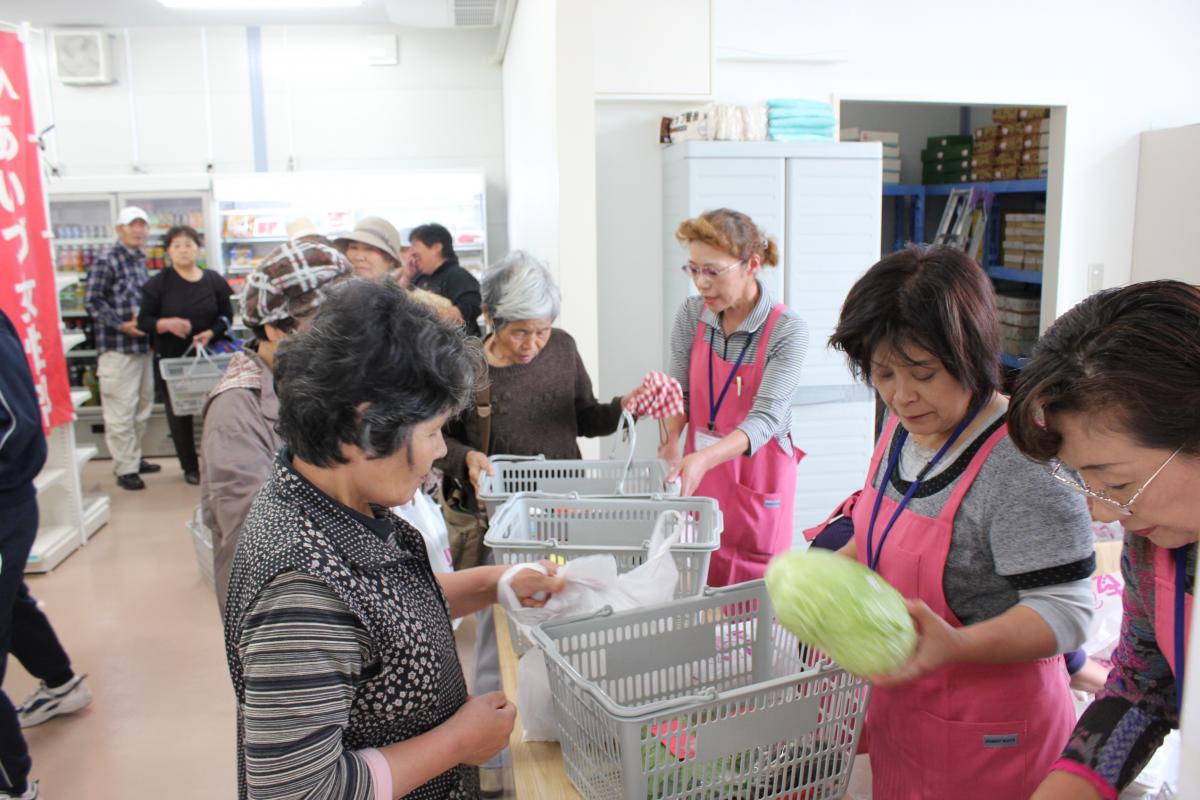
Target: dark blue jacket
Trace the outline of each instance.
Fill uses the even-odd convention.
[[[33,480],[45,463],[47,455],[47,442],[42,430],[41,413],[31,372],[21,339],[7,315],[0,309],[0,510],[16,507],[35,495]]]

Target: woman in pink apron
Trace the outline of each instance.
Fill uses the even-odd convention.
[[[1008,400],[999,393],[997,315],[992,287],[982,268],[958,250],[936,247],[907,249],[876,263],[850,291],[831,343],[846,353],[854,371],[870,381],[889,410],[865,483],[852,512],[854,538],[841,550],[872,567],[907,598],[921,638],[912,660],[891,676],[876,676],[866,724],[875,800],[1012,800],[1029,797],[1058,756],[1075,720],[1062,653],[1082,645],[1091,616],[1093,543],[1086,503],[1016,451],[1004,427]]]
[[[1098,516],[1119,520],[1126,531],[1122,569],[1126,582],[1121,633],[1107,684],[1083,714],[1054,769],[1034,795],[1037,800],[1113,798],[1138,775],[1170,729],[1178,727],[1184,695],[1187,634],[1190,627],[1197,542],[1200,537],[1200,290],[1177,281],[1144,283],[1095,294],[1062,316],[1047,332],[1016,384],[1009,415],[1013,441],[1029,457],[1045,463],[1057,480],[1091,499]],[[1176,797],[1192,797],[1197,788],[1195,758],[1185,758]],[[1195,705],[1183,715],[1194,726]]]
[[[676,316],[671,342],[671,374],[684,388],[687,414],[668,419],[660,456],[673,466],[669,480],[680,479],[682,494],[717,498],[725,519],[720,548],[710,563],[708,584],[720,586],[761,578],[772,555],[792,549],[793,512],[797,464],[804,454],[791,442],[791,398],[797,386],[807,345],[807,328],[803,320],[773,298],[756,276],[760,269],[778,264],[777,246],[745,214],[720,208],[680,224],[676,236],[688,249],[689,261],[681,269],[691,277],[699,294],[685,300]],[[685,424],[687,429],[682,460],[678,451]]]

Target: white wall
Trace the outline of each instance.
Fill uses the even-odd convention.
[[[1059,314],[1086,296],[1088,264],[1105,264],[1105,285],[1119,285],[1130,279],[1139,135],[1144,130],[1200,121],[1200,94],[1195,87],[1200,70],[1200,4],[1184,0],[1141,6],[1115,2],[1046,4],[1022,0],[989,17],[984,30],[963,23],[961,4],[940,0],[915,6],[886,0],[858,0],[852,5],[853,33],[846,61],[715,61],[713,101],[747,103],[778,97],[981,105],[1028,104],[1067,106],[1060,190],[1052,188],[1050,202],[1062,204],[1058,281],[1044,289],[1048,304]],[[600,274],[604,276],[600,324],[602,332],[601,375],[634,375],[653,365],[662,346],[659,304],[636,293],[662,291],[654,283],[663,266],[656,254],[664,220],[651,210],[662,205],[656,135],[658,118],[678,107],[667,103],[613,102],[597,102],[597,155]],[[766,30],[780,23],[762,12],[772,3],[745,0],[736,4],[745,31]],[[613,304],[618,287],[627,287],[632,300]],[[969,32],[968,56],[951,45]],[[593,14],[608,14],[608,4],[594,0]],[[669,43],[678,32],[664,27],[659,40]],[[621,47],[620,41],[596,41],[595,47]],[[629,351],[628,342],[646,342],[645,346]],[[719,29],[713,38],[730,44]],[[620,339],[610,340],[608,331],[620,331]],[[664,47],[661,58],[670,59],[670,47]]]
[[[1200,285],[1200,201],[1195,190],[1200,183],[1200,124],[1148,132],[1141,135],[1136,218],[1133,246],[1133,279],[1137,281],[1172,278]]]
[[[520,0],[515,11],[503,66],[503,108],[507,178],[509,197],[509,241],[513,249],[524,249],[552,262],[549,267],[558,275],[558,144],[555,95],[556,49],[555,42],[556,0]]]
[[[573,335],[599,398],[609,397],[625,389],[614,389],[599,370],[596,235],[596,165],[594,128],[591,8],[574,0],[519,0],[504,61],[504,119],[508,156],[510,244],[513,249],[524,249],[547,261],[562,290],[563,303],[558,325]],[[586,458],[599,454],[595,443],[583,440],[580,447]]]
[[[389,26],[275,26],[261,29],[268,170],[285,171],[292,156],[296,170],[386,170],[416,168],[482,168],[488,179],[489,251],[495,257],[507,251],[507,228],[501,68],[491,62],[497,31],[416,30]],[[210,160],[215,172],[246,172],[255,170],[247,35],[245,27],[206,28],[211,111],[212,158],[205,112],[202,31],[199,27],[145,28],[128,28],[139,167],[149,173],[202,173]],[[34,40],[35,108],[42,128],[53,118],[56,127],[49,156],[69,176],[130,174],[133,162],[133,125],[130,112],[130,68],[126,56],[124,29],[112,31],[116,84],[97,87],[71,87],[45,82],[46,56],[42,36]],[[368,67],[364,54],[367,37],[384,33],[399,35],[399,65]]]

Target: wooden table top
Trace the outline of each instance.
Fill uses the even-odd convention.
[[[560,746],[553,742],[522,742],[523,726],[519,713],[510,740],[513,777],[518,800],[580,800],[579,793],[567,777],[563,765]],[[507,697],[514,702],[517,696],[517,658],[511,647],[508,624],[504,611],[498,605],[493,607],[503,689]]]

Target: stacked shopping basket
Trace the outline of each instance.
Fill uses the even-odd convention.
[[[531,631],[532,643],[543,650],[567,775],[586,800],[664,800],[671,798],[830,800],[844,796],[867,705],[869,686],[795,640],[778,622],[762,580],[714,590],[705,587],[711,556],[719,547],[723,521],[715,500],[665,494],[666,466],[660,462],[634,462],[632,444],[626,459],[558,461],[496,457],[496,475],[484,478],[479,495],[492,518],[486,540],[499,564],[527,563],[545,559],[562,563],[588,555],[612,554],[622,574],[645,562],[652,532],[665,511],[666,534],[681,533],[669,551],[680,573],[673,602],[616,614],[609,609],[544,623]],[[511,638],[519,654],[532,646],[509,618]]]

